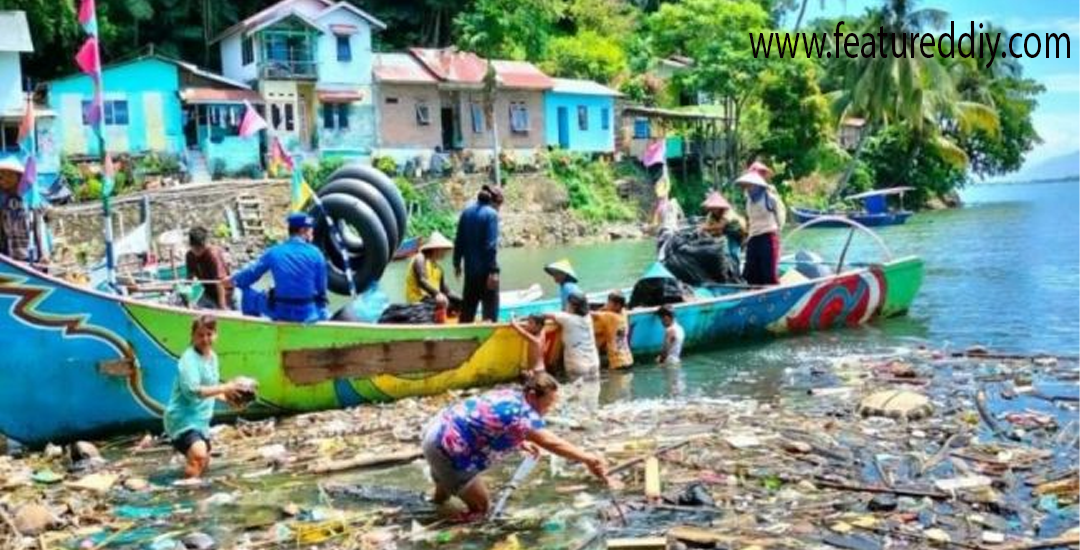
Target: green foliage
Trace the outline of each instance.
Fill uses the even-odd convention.
[[[905,125],[898,124],[887,127],[868,142],[863,158],[872,172],[877,187],[886,187],[898,185],[909,185],[917,189],[909,195],[913,204],[921,205],[931,198],[940,197],[963,185],[966,178],[966,171],[952,162],[948,154],[932,136],[925,132],[918,132]]]
[[[213,236],[217,239],[222,240],[226,240],[231,238],[231,231],[227,223],[220,223],[214,228],[213,232]]]
[[[475,52],[486,58],[502,58],[522,60],[537,60],[542,57],[548,41],[555,31],[555,25],[563,15],[563,3],[555,0],[476,0],[471,8],[459,14],[454,21],[458,47]]]
[[[103,187],[101,180],[97,176],[88,178],[84,181],[83,185],[76,187],[73,193],[76,202],[95,201],[101,199]]]
[[[60,173],[62,178],[67,182],[69,186],[76,187],[80,185],[84,180],[84,176],[82,171],[78,165],[70,161],[68,157],[63,157],[61,161]]]
[[[396,161],[392,157],[386,156],[374,156],[372,164],[374,168],[390,176],[397,174],[398,168]]]
[[[305,163],[302,168],[304,180],[311,186],[313,190],[317,190],[327,183],[331,174],[345,164],[345,159],[337,158],[328,158],[315,162]]]
[[[816,67],[809,60],[796,58],[777,60],[761,75],[759,97],[768,114],[768,130],[761,144],[760,153],[777,167],[776,179],[780,181],[805,177],[814,171],[817,166],[817,157],[812,153],[816,145],[828,139],[829,110],[827,101],[821,94],[817,86]]]
[[[167,175],[179,173],[180,169],[180,163],[179,159],[176,155],[151,152],[134,160],[134,171],[140,174],[160,174]]]
[[[1032,122],[1032,115],[1037,105],[1036,96],[1044,90],[1043,86],[1030,79],[1009,76],[1004,78],[997,78],[980,85],[988,87],[988,99],[994,106],[999,122],[998,132],[976,128],[966,131],[957,127],[951,135],[967,155],[972,173],[983,177],[1001,175],[1018,170],[1023,164],[1025,154],[1041,141]],[[976,70],[976,74],[981,78],[990,80],[988,72]]]
[[[605,160],[593,160],[584,155],[560,151],[556,151],[550,156],[549,175],[567,189],[569,196],[571,209],[588,221],[596,223],[603,222],[628,221],[634,219],[634,210],[618,195],[615,183],[615,168]]]
[[[417,189],[406,177],[396,177],[394,181],[409,209],[408,234],[425,237],[437,230],[447,236],[452,238],[456,230],[457,217],[455,212],[448,207],[449,202],[436,194],[440,187],[436,185],[427,187],[423,190]]]
[[[607,83],[612,82],[629,68],[626,53],[617,39],[605,36],[590,30],[584,30],[574,35],[557,37],[549,43],[545,60],[541,66],[548,74],[561,77],[587,79]]]

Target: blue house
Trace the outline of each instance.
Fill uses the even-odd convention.
[[[593,153],[613,153],[615,149],[615,100],[620,94],[616,91],[593,81],[555,78],[553,88],[545,93],[544,102],[546,127],[545,132],[547,145],[570,151]]]
[[[21,162],[23,154],[18,141],[19,129],[27,108],[27,97],[24,91],[24,81],[21,66],[21,54],[35,51],[33,45],[25,13],[21,11],[0,11],[0,159],[12,156]],[[38,105],[34,107],[37,156],[36,160],[39,184],[50,185],[59,171],[59,155],[54,137],[55,115],[43,106]]]
[[[213,171],[235,172],[260,164],[258,137],[240,138],[237,133],[246,102],[259,103],[260,97],[244,84],[227,79],[184,62],[153,54],[103,67],[104,107],[104,129],[107,149],[112,153],[145,154],[151,152],[176,155],[195,167],[204,163]],[[86,109],[91,104],[93,90],[90,78],[80,72],[48,83],[49,104],[59,117],[56,132],[62,154],[74,157],[99,155],[99,144],[86,116]]]
[[[278,139],[291,153],[308,152],[323,157],[366,157],[372,154],[376,135],[372,85],[372,33],[386,28],[385,24],[348,2],[327,0],[282,0],[236,24],[213,40],[220,45],[223,74],[232,79],[251,84],[265,100],[269,136]]]

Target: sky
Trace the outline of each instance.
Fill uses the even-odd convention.
[[[1011,33],[1036,33],[1045,38],[1045,33],[1069,33],[1071,45],[1071,58],[1065,58],[1063,50],[1061,59],[1045,58],[1045,48],[1038,59],[1020,59],[1026,77],[1032,78],[1045,85],[1046,91],[1038,97],[1039,105],[1033,116],[1035,126],[1044,143],[1029,152],[1025,167],[1030,167],[1044,160],[1080,150],[1080,0],[922,0],[916,6],[943,9],[957,25],[957,35],[970,27],[970,22],[991,22]],[[810,0],[805,19],[862,14],[867,8],[880,5],[880,0],[824,0],[824,10],[821,0]],[[794,16],[790,16],[786,23],[792,26]],[[1016,46],[1021,46],[1018,38]]]

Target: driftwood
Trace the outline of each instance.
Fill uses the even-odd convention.
[[[993,550],[1036,550],[1040,549],[1075,545],[1080,544],[1080,533],[1072,532],[1053,538],[993,546]]]
[[[989,411],[986,404],[986,393],[984,388],[980,388],[976,393],[975,398],[976,407],[981,418],[996,435],[1003,438],[1014,441],[1020,441],[1019,437],[1015,435],[1012,430],[1007,430],[1000,427]]]
[[[828,488],[847,491],[889,494],[900,496],[925,497],[936,499],[948,499],[950,495],[940,492],[913,488],[895,487],[886,487],[874,485],[868,485],[849,483],[844,483],[819,479],[812,482],[820,488]]]
[[[422,453],[418,448],[394,453],[379,455],[359,455],[352,458],[322,462],[311,465],[308,469],[309,473],[322,474],[338,472],[355,469],[382,466],[386,466],[413,461],[421,457]]]
[[[650,453],[630,459],[609,469],[607,475],[615,475],[645,461],[649,458],[658,456],[687,445],[693,441],[693,437],[661,447]]]

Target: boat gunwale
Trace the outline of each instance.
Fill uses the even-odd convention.
[[[329,320],[311,324],[277,321],[260,317],[247,316],[236,310],[197,310],[139,300],[128,296],[112,295],[90,288],[82,287],[48,274],[37,271],[25,264],[14,260],[4,255],[0,255],[0,263],[7,264],[30,276],[42,278],[48,282],[77,293],[84,293],[99,299],[187,316],[197,315],[202,311],[208,312],[218,318],[286,327],[301,327],[314,328],[319,326],[334,328],[348,327],[361,329],[388,330],[429,331],[434,328],[451,331],[481,328],[510,328],[510,322],[462,324],[387,324],[356,322],[346,322]],[[922,259],[916,255],[908,255],[885,262],[872,263],[854,270],[819,277],[788,285],[772,285],[749,289],[711,298],[670,304],[676,310],[691,307],[698,307],[736,301],[784,289],[795,288],[806,285],[813,285],[842,277],[857,275],[870,271],[871,267],[897,265]],[[627,310],[627,315],[638,315],[654,312],[661,306],[648,306]]]

